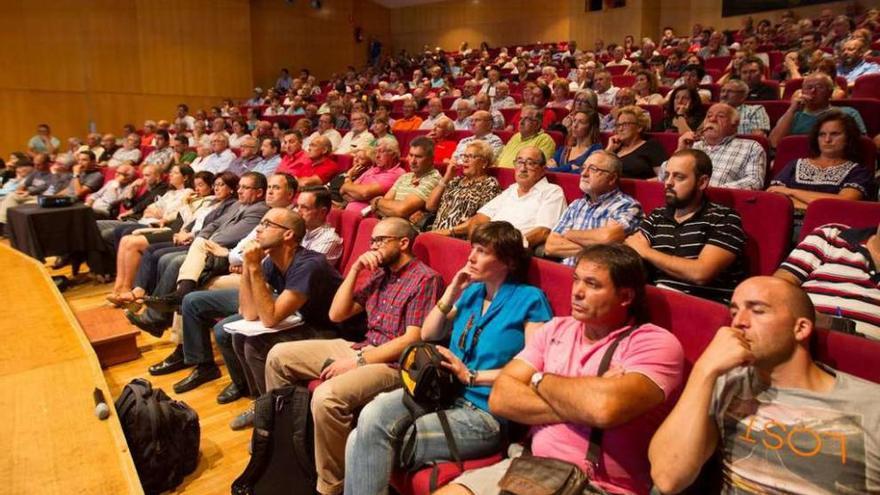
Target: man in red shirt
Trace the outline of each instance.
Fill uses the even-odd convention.
[[[447,117],[441,117],[436,122],[433,128],[427,136],[434,142],[434,163],[439,164],[446,163],[451,157],[457,146],[457,141],[452,139],[454,131],[454,124],[452,120]]]
[[[308,162],[297,170],[293,170],[292,173],[298,180],[300,187],[302,187],[326,184],[336,175],[340,172],[339,164],[331,158],[332,146],[330,139],[325,136],[318,136],[311,139],[306,152],[309,158]]]
[[[284,133],[281,145],[283,157],[279,166],[276,170],[276,173],[285,173],[296,176],[299,170],[308,165],[310,161],[308,154],[302,148],[302,134],[296,130],[289,130]]]

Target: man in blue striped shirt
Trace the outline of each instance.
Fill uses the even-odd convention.
[[[622,170],[622,164],[619,158],[611,152],[599,151],[587,157],[580,179],[580,188],[585,193],[584,197],[573,202],[567,209],[548,237],[545,247],[545,254],[554,257],[564,258],[565,265],[574,266],[575,258],[582,248],[590,244],[620,242],[637,229],[642,217],[641,205],[633,198],[619,190],[619,181]]]
[[[712,172],[712,161],[704,151],[685,149],[675,153],[667,163],[665,181],[665,207],[658,207],[644,219],[637,233],[627,238],[626,243],[637,251],[648,264],[654,268],[652,277],[655,284],[717,301],[728,301],[735,287],[746,275],[743,261],[746,241],[739,214],[733,209],[708,201],[705,196]]]

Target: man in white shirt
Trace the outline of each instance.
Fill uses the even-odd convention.
[[[508,221],[523,234],[525,243],[530,247],[534,248],[543,244],[567,207],[563,191],[558,185],[552,184],[545,177],[546,158],[539,148],[529,145],[520,150],[515,161],[515,177],[516,183],[509,186],[506,190],[479,209],[477,214],[462,225],[453,229],[452,235],[470,233],[478,225],[491,221]]]
[[[374,139],[373,135],[368,129],[368,118],[366,114],[361,112],[353,112],[350,119],[351,123],[351,130],[342,138],[336,151],[339,154],[351,154],[357,150],[368,148]]]
[[[419,127],[422,130],[432,130],[438,119],[446,116],[443,112],[441,99],[437,97],[432,97],[428,102],[426,108],[428,112],[428,117],[423,120]]]
[[[210,140],[212,153],[203,160],[198,168],[197,172],[203,170],[208,171],[216,175],[228,169],[232,163],[236,159],[236,155],[228,148],[228,138],[222,134],[212,135]]]
[[[613,86],[611,75],[607,70],[600,70],[595,73],[593,84],[593,89],[597,96],[599,105],[609,107],[613,106],[615,96],[619,88]]]
[[[303,149],[308,149],[311,140],[319,136],[324,136],[330,140],[333,153],[339,146],[343,137],[339,133],[335,128],[335,122],[333,116],[328,113],[320,115],[318,122],[318,129],[304,140],[303,145]]]

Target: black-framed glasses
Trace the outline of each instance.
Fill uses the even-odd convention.
[[[398,240],[402,238],[399,236],[373,236],[370,240],[370,246],[377,245],[383,245],[390,240]]]
[[[259,222],[258,226],[264,229],[269,227],[273,227],[284,230],[291,230],[291,228],[278,223],[267,219],[264,219]]]

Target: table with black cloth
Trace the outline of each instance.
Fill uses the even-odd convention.
[[[70,206],[53,208],[44,208],[32,203],[8,209],[7,233],[13,248],[41,261],[45,261],[45,256],[54,256],[71,255],[75,275],[78,270],[79,262],[86,261],[93,271],[102,264],[102,260],[107,248],[97,227],[93,210],[80,202]]]

